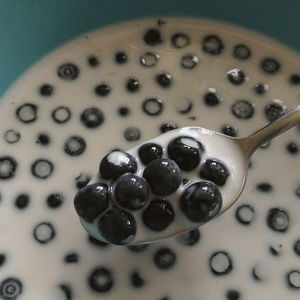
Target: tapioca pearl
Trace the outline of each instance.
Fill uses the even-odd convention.
[[[65,297],[65,300],[72,300],[73,298],[73,290],[71,285],[67,283],[62,283],[58,285],[59,289],[61,290]]]
[[[246,78],[245,73],[241,70],[239,68],[235,68],[233,69],[228,71],[227,73],[227,77],[230,82],[235,85],[240,85],[245,82]]]
[[[0,267],[2,267],[6,262],[6,254],[4,253],[0,253]]]
[[[273,208],[268,211],[266,219],[266,222],[269,228],[274,231],[282,233],[286,232],[289,228],[289,216],[287,211],[281,208]]]
[[[247,45],[243,44],[239,44],[235,46],[233,50],[233,54],[234,58],[241,60],[245,60],[249,59],[251,55],[251,51],[249,47]]]
[[[64,146],[64,151],[67,155],[72,156],[78,156],[84,153],[84,152],[86,148],[86,144],[85,140],[81,137],[77,136],[71,136],[65,141]]]
[[[279,62],[276,59],[268,57],[262,60],[260,64],[262,70],[267,74],[275,74],[280,70],[281,66]]]
[[[298,239],[294,242],[293,247],[294,253],[298,256],[300,256],[300,239]]]
[[[217,251],[212,254],[209,259],[209,266],[212,273],[218,276],[226,275],[230,273],[233,269],[233,262],[231,256],[228,252],[224,251]]]
[[[172,75],[170,73],[166,72],[160,72],[160,73],[156,75],[155,79],[159,86],[161,86],[163,88],[167,88],[171,86],[172,82],[173,78],[172,80]]]
[[[300,289],[300,271],[298,270],[292,270],[287,273],[286,278],[288,286],[293,289]]]
[[[143,37],[145,43],[150,46],[157,46],[161,44],[164,40],[161,31],[155,28],[149,28],[145,33]]]
[[[206,53],[212,55],[219,55],[222,53],[224,49],[224,45],[222,40],[216,35],[211,34],[206,36],[202,39],[202,50]]]
[[[230,125],[225,125],[221,128],[221,132],[226,135],[228,136],[235,137],[238,135],[237,128],[234,127]]]
[[[253,206],[248,204],[243,204],[245,205],[241,205],[236,209],[235,214],[237,221],[243,225],[248,225],[252,224],[255,219],[255,216],[256,214]]]
[[[154,259],[154,264],[161,270],[168,270],[174,267],[176,263],[177,259],[177,255],[176,254],[172,249],[167,247],[165,247],[158,249],[154,254],[153,261]]]
[[[157,159],[150,162],[146,167],[143,172],[143,176],[148,183],[153,193],[159,196],[166,196],[171,194],[176,191],[179,187],[181,183],[182,173],[178,166],[173,160],[167,159],[161,158],[163,159]],[[161,176],[157,176],[158,173]]]
[[[219,186],[223,186],[226,182],[228,177],[230,174],[227,167],[220,161],[215,159],[207,159],[203,165],[202,166],[199,174],[200,176],[201,177],[205,179],[213,182]]]
[[[38,117],[38,107],[34,104],[30,103],[26,103],[17,108],[16,113],[17,119],[23,123],[27,124],[32,123],[36,121]]]
[[[146,165],[150,163],[151,161],[162,158],[163,153],[163,149],[160,145],[153,143],[144,143],[138,150],[138,154],[141,161],[144,165]]]
[[[122,51],[119,51],[115,53],[115,57],[114,58],[116,63],[119,64],[125,64],[127,62],[128,58],[128,56],[126,52]]]
[[[66,80],[74,80],[78,77],[80,72],[78,66],[72,63],[67,63],[60,65],[57,70],[57,74],[59,77],[60,78]]]
[[[71,119],[71,111],[68,107],[62,106],[60,106],[53,110],[51,116],[54,122],[58,124],[63,124],[67,122]]]
[[[267,280],[269,279],[269,275],[268,273],[269,271],[266,265],[262,264],[258,264],[254,266],[253,265],[251,272],[252,277],[254,281],[262,282]]]
[[[0,180],[6,180],[11,179],[14,177],[15,177],[18,167],[18,165],[17,161],[13,158],[9,156],[4,156],[0,157]]]
[[[137,170],[137,163],[135,158],[131,155],[125,152],[118,150],[114,150],[105,156],[101,161],[99,166],[99,170],[100,176],[104,179],[116,179],[120,176],[126,173],[135,173]]]
[[[181,136],[170,141],[167,147],[167,150],[169,158],[175,161],[180,168],[185,171],[190,171],[194,169],[199,166],[201,160],[201,156],[204,151],[204,148],[200,142],[191,137],[185,136]]]
[[[274,121],[283,115],[287,112],[287,107],[281,100],[275,99],[273,102],[266,105],[264,111],[266,117],[268,121],[272,122]]]
[[[199,61],[198,57],[195,55],[191,54],[187,54],[187,55],[182,56],[181,61],[181,66],[186,69],[194,69],[197,65]]]
[[[2,282],[0,282],[0,298],[2,298],[4,300],[15,300],[19,298],[23,291],[23,285],[22,281],[18,278],[14,277],[10,277],[2,280]]]
[[[21,138],[21,135],[19,131],[12,129],[7,130],[4,134],[4,137],[5,141],[9,144],[13,144],[19,142]]]
[[[52,162],[46,159],[37,159],[31,166],[31,174],[35,177],[39,179],[45,179],[49,178],[52,174],[54,170],[54,166]]]
[[[54,86],[50,84],[45,83],[40,86],[39,91],[40,95],[41,95],[45,97],[49,97],[53,95],[54,91]]]
[[[128,78],[128,79],[126,83],[126,88],[129,92],[133,93],[137,92],[140,88],[140,84],[139,80],[135,77],[132,77]]]
[[[173,222],[175,217],[175,213],[171,203],[166,200],[160,199],[155,199],[150,202],[148,206],[144,211],[142,216],[143,222],[148,228],[154,231],[161,231],[165,229]]]
[[[292,74],[291,76],[290,74],[289,80],[290,84],[295,85],[299,85],[300,83],[300,74]]]
[[[295,190],[294,192],[295,196],[299,198],[300,200],[300,184]]]
[[[180,235],[176,237],[176,239],[178,242],[180,244],[184,246],[190,247],[195,245],[199,243],[201,237],[200,232],[198,228],[197,228],[190,231]]]
[[[51,140],[48,134],[44,133],[40,133],[40,135],[39,133],[36,140],[36,144],[37,143],[43,146],[46,146],[50,144]]]
[[[172,46],[179,49],[182,48],[187,47],[190,43],[190,39],[188,35],[184,33],[174,33],[171,38],[171,42]]]
[[[143,102],[142,107],[143,111],[148,115],[152,116],[156,116],[162,113],[164,106],[162,100],[157,98],[151,98],[147,99]]]
[[[269,246],[269,251],[272,256],[279,257],[282,253],[282,245],[280,244],[278,245],[273,245]]]
[[[100,63],[99,59],[95,55],[91,55],[87,57],[87,62],[89,66],[93,68],[97,67]]]
[[[29,195],[25,193],[22,193],[16,196],[15,200],[14,204],[16,208],[20,210],[24,210],[27,206],[28,208],[29,202],[30,204],[30,199]]]
[[[136,270],[132,272],[131,271],[130,277],[130,281],[131,285],[135,288],[140,288],[144,286],[145,285],[145,281],[143,277],[142,277],[140,272]]]
[[[111,87],[106,83],[101,83],[96,86],[94,90],[96,95],[101,97],[105,97],[109,95],[111,91]]]
[[[269,89],[269,85],[267,84],[261,83],[257,83],[254,87],[254,91],[256,95],[262,95],[266,93]]]
[[[99,248],[106,248],[110,246],[110,244],[99,240],[92,237],[93,236],[88,235],[88,242],[92,245]]]
[[[266,182],[260,182],[262,183],[258,183],[256,186],[256,188],[259,192],[268,193],[269,193],[273,191],[273,187],[270,183]]]
[[[99,127],[105,120],[105,116],[103,112],[99,109],[95,107],[91,107],[86,109],[81,113],[80,118],[81,121],[84,126],[90,129],[93,129]]]
[[[125,106],[121,107],[118,109],[118,112],[119,116],[123,117],[127,117],[130,113],[130,109],[127,107],[123,107]]]
[[[80,256],[75,252],[69,252],[71,253],[67,253],[64,257],[63,261],[67,264],[71,264],[78,263],[80,259]]]
[[[124,135],[125,139],[130,142],[133,142],[139,140],[141,136],[140,130],[138,128],[134,127],[130,127],[126,129],[125,128]]]
[[[136,245],[131,245],[127,246],[127,249],[131,251],[132,252],[137,253],[141,253],[145,251],[145,250],[149,248],[149,244],[140,244]]]
[[[211,106],[211,107],[219,105],[223,100],[222,98],[218,97],[217,92],[216,94],[216,89],[212,88],[209,88],[207,92],[206,91],[203,97],[204,102],[207,106]]]
[[[267,141],[260,146],[259,148],[261,149],[265,149],[269,148],[272,143],[270,139],[269,141]]]
[[[232,105],[231,110],[234,116],[240,119],[245,119],[243,120],[249,119],[253,117],[255,111],[254,108],[254,104],[250,102],[247,100],[238,100]]]
[[[98,266],[93,269],[90,272],[87,279],[88,283],[89,286],[92,291],[98,293],[106,293],[110,291],[113,288],[114,282],[113,272],[108,268],[103,266]]]
[[[140,57],[140,63],[145,67],[150,68],[156,66],[158,62],[160,57],[159,54],[151,52],[146,52],[145,54]]]
[[[56,209],[60,207],[63,203],[64,201],[64,197],[62,193],[53,193],[49,195],[48,194],[46,201],[48,207],[52,209]]]
[[[227,291],[226,294],[226,300],[238,300],[242,299],[239,297],[241,296],[240,292],[234,289],[231,289]]]
[[[291,142],[286,145],[286,149],[291,155],[295,155],[299,153],[299,147],[295,142]]]
[[[41,222],[34,227],[33,232],[33,236],[36,242],[37,242],[40,244],[46,245],[47,244],[54,240],[54,239],[56,236],[56,232],[54,226],[49,222]]]
[[[160,133],[164,133],[178,128],[178,126],[174,124],[167,123],[163,123],[160,127]]]
[[[75,185],[77,189],[80,189],[84,187],[90,182],[91,178],[91,176],[89,174],[85,173],[80,173],[80,175],[75,178]]]
[[[204,224],[216,216],[220,212],[222,205],[222,196],[219,189],[216,185],[210,182],[204,181],[201,181],[194,183],[186,188],[181,195],[179,200],[180,208],[182,212],[186,217],[191,222]]]

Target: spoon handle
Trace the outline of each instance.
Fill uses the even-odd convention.
[[[272,122],[266,126],[254,133],[247,137],[241,138],[239,140],[241,146],[243,151],[247,155],[248,159],[258,147],[269,140],[274,138],[280,134],[293,127],[300,123],[300,104],[297,107],[283,115],[283,116]]]

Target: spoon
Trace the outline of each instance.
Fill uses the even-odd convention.
[[[148,243],[184,233],[202,225],[229,209],[239,198],[245,185],[250,158],[256,149],[261,145],[296,125],[300,122],[300,105],[268,125],[247,137],[237,138],[227,136],[211,130],[199,127],[185,127],[167,132],[131,149],[126,153],[119,151],[115,151],[107,155],[100,164],[100,182],[98,175],[94,179],[94,184],[89,185],[78,192],[75,198],[74,203],[82,225],[89,234],[100,241],[119,245]],[[111,166],[120,168],[118,175],[108,172]],[[142,155],[141,149],[145,144],[151,146],[146,154]],[[157,159],[147,162],[147,155],[157,155]],[[133,197],[134,203],[123,201],[128,195]],[[135,188],[136,193],[127,190],[132,183]],[[145,198],[145,190],[148,194]],[[116,199],[112,200],[112,194]]]

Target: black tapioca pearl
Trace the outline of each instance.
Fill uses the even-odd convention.
[[[94,55],[90,55],[87,59],[87,61],[90,67],[94,67],[93,68],[98,66],[100,63],[99,59],[95,56]]]
[[[299,256],[300,256],[300,239],[298,239],[294,242],[293,247],[293,249],[296,255]]]
[[[48,207],[54,209],[58,208],[62,205],[64,201],[64,197],[63,194],[59,193],[53,193],[49,195],[48,194],[46,201]]]
[[[235,116],[240,119],[249,119],[253,117],[255,111],[254,108],[254,104],[246,100],[240,100],[238,101],[237,101],[233,104],[231,109],[234,116]]]
[[[224,45],[222,40],[216,35],[211,34],[206,36],[202,39],[202,50],[206,53],[212,55],[219,55],[223,52],[224,48]]]
[[[299,152],[299,147],[295,142],[291,142],[287,144],[286,147],[287,151],[292,155],[298,154]]]
[[[254,92],[258,95],[262,95],[266,93],[268,91],[269,87],[267,84],[259,83],[255,85],[254,88]]]
[[[269,251],[271,255],[277,257],[281,255],[282,253],[282,245],[273,245],[269,246]]]
[[[54,166],[52,162],[46,159],[37,159],[31,166],[31,172],[33,176],[39,179],[46,179],[51,176],[54,170]]]
[[[297,196],[299,199],[300,197],[300,184],[295,190],[294,192],[296,197]]]
[[[99,109],[95,107],[91,107],[86,109],[81,113],[80,119],[83,125],[88,128],[91,129],[99,127],[105,120],[105,117],[103,112]]]
[[[134,127],[130,127],[126,129],[124,133],[124,136],[127,141],[131,142],[139,140],[141,136],[140,130],[138,128]]]
[[[249,59],[251,55],[251,51],[249,47],[247,45],[243,44],[239,44],[235,46],[233,50],[233,56],[237,59],[241,60],[245,60]]]
[[[0,267],[1,267],[5,264],[6,260],[6,254],[4,253],[0,253]]]
[[[300,74],[292,74],[291,76],[290,74],[289,81],[292,85],[299,85],[300,83]]]
[[[212,273],[218,276],[226,275],[230,273],[233,269],[233,262],[231,257],[229,253],[225,251],[216,251],[218,252],[214,252],[210,257],[209,262],[210,269]]]
[[[242,299],[239,297],[241,296],[240,292],[234,289],[231,289],[227,291],[226,294],[226,300],[238,300]]]
[[[133,271],[130,275],[130,279],[131,285],[135,288],[140,288],[144,286],[145,285],[145,281],[141,275],[139,271]]]
[[[191,54],[187,54],[187,55],[182,56],[181,61],[181,66],[186,69],[194,69],[197,65],[199,61],[198,57],[195,55]]]
[[[128,58],[128,56],[126,52],[122,51],[119,51],[115,53],[115,62],[118,64],[125,64],[127,62]]]
[[[200,236],[201,237],[199,229],[198,230],[197,228],[190,231],[180,235],[176,237],[176,240],[181,244],[188,247],[196,245],[200,240]]]
[[[173,81],[172,76],[170,73],[166,72],[160,72],[160,73],[156,75],[155,79],[159,86],[164,87],[162,88],[166,88],[170,87]]]
[[[256,185],[256,189],[261,192],[268,193],[272,192],[273,191],[273,187],[270,183],[266,182],[261,182],[263,183],[260,183]]]
[[[50,243],[56,236],[56,232],[54,226],[49,222],[41,222],[34,227],[33,234],[34,239],[39,243],[44,245]]]
[[[207,159],[201,168],[199,175],[203,178],[205,179],[213,182],[219,186],[223,186],[226,182],[228,177],[230,174],[227,167],[221,162],[215,159]]]
[[[267,74],[275,74],[280,70],[281,66],[279,62],[276,59],[268,57],[262,60],[260,64],[262,70]]]
[[[30,103],[26,103],[17,108],[16,113],[16,115],[19,121],[26,124],[32,123],[36,121],[38,117],[38,106],[34,104]]]
[[[15,204],[16,208],[20,209],[21,210],[25,209],[29,204],[30,202],[30,198],[28,194],[23,193],[18,195],[17,196],[15,199]]]
[[[127,80],[126,84],[126,88],[128,91],[133,93],[138,91],[140,88],[140,84],[139,80],[135,77],[131,77]]]
[[[174,33],[171,38],[171,42],[172,46],[179,49],[179,48],[183,48],[188,46],[190,43],[190,39],[188,35],[184,33]]]
[[[79,69],[75,64],[71,63],[67,63],[59,66],[57,72],[58,76],[62,79],[68,80],[72,80],[76,79],[79,75]]]
[[[228,136],[235,137],[238,135],[237,129],[234,127],[230,125],[225,125],[221,128],[221,132],[226,135]]]
[[[60,106],[53,110],[52,114],[51,115],[53,120],[58,124],[63,124],[67,122],[71,119],[71,112],[69,108],[64,106]]]
[[[82,137],[78,136],[71,136],[65,141],[64,146],[64,151],[67,155],[72,156],[78,156],[84,153],[84,152],[86,148],[86,143],[84,139]]]
[[[6,180],[11,179],[14,177],[15,177],[18,167],[18,165],[17,161],[13,158],[9,156],[4,156],[0,157],[0,180]]]
[[[37,143],[43,146],[46,146],[50,144],[51,140],[48,134],[44,133],[40,133],[37,138],[36,143]]]
[[[177,257],[175,252],[172,249],[165,247],[163,248],[161,248],[156,251],[153,258],[154,260],[155,265],[160,269],[163,270],[168,270],[174,267],[176,263]]]
[[[298,270],[291,270],[286,274],[286,278],[288,286],[293,289],[300,289],[300,271]]]
[[[101,97],[105,97],[109,95],[111,91],[111,87],[106,83],[102,83],[98,85],[97,85],[94,90],[96,95]]]
[[[19,131],[12,129],[10,129],[6,131],[4,135],[4,138],[7,143],[12,144],[16,143],[21,139],[21,135]]]
[[[53,95],[54,91],[54,86],[50,84],[42,84],[39,89],[39,91],[40,95],[41,95],[45,97],[51,97],[49,96]]]
[[[240,85],[245,82],[246,78],[246,77],[245,73],[241,70],[237,68],[235,68],[233,69],[228,71],[227,73],[227,77],[230,82],[235,85]]]
[[[178,126],[174,124],[167,123],[163,123],[160,127],[160,132],[163,133],[173,130],[178,128]]]
[[[273,208],[269,210],[266,218],[266,222],[269,228],[277,232],[282,233],[286,232],[289,228],[289,216],[287,211],[281,208]]]
[[[99,240],[92,237],[93,236],[88,235],[88,240],[91,245],[101,248],[106,248],[110,246],[110,244]]]
[[[218,97],[218,96],[215,89],[211,88],[212,89],[208,89],[208,91],[204,94],[203,98],[204,102],[207,106],[211,106],[211,107],[219,105],[222,101],[222,98]]]
[[[264,111],[267,120],[271,122],[277,119],[283,115],[287,112],[287,108],[285,104],[281,101],[279,100],[268,104],[265,108]]]
[[[91,176],[89,174],[85,173],[80,173],[80,175],[75,178],[75,184],[78,189],[80,189],[86,186],[90,181],[91,180]]]
[[[140,58],[140,63],[145,67],[149,68],[153,67],[157,64],[159,59],[159,55],[156,53],[151,52],[147,52],[142,56]]]
[[[127,107],[121,107],[118,109],[118,113],[121,117],[125,117],[129,115],[130,113],[130,109]]]
[[[152,161],[156,159],[160,159],[161,158],[163,153],[163,149],[160,145],[153,143],[145,143],[139,148],[138,153],[140,159],[143,164],[146,165]]]
[[[164,107],[162,102],[163,101],[157,98],[149,98],[144,101],[142,105],[143,111],[148,115],[152,116],[156,116],[162,113]]]
[[[148,250],[149,244],[139,244],[137,245],[131,245],[127,246],[128,250],[133,251],[131,252],[139,253],[144,252],[147,248]]]
[[[88,278],[88,284],[92,291],[99,293],[105,293],[109,292],[112,288],[114,284],[114,280],[113,276],[112,271],[107,268],[102,266],[97,266],[99,267],[96,267],[89,273]]]
[[[14,277],[10,277],[2,280],[2,282],[0,282],[0,298],[2,298],[4,300],[15,300],[22,294],[23,290],[23,285],[22,281],[18,278]]]
[[[59,284],[59,288],[63,293],[65,297],[65,300],[72,300],[73,298],[73,290],[70,284],[64,283]]]
[[[267,277],[264,271],[264,266],[259,264],[255,265],[251,270],[251,274],[254,281],[261,282],[265,281],[267,278],[265,277]]]
[[[67,253],[64,258],[64,262],[67,264],[71,264],[80,262],[79,261],[79,257],[80,258],[78,254],[75,252],[69,252],[71,253]]]
[[[143,38],[145,43],[150,46],[156,46],[162,43],[164,39],[163,38],[162,34],[161,34],[160,30],[153,28],[149,28],[145,33]]]
[[[235,216],[238,222],[244,225],[248,225],[252,224],[255,218],[255,212],[254,207],[248,204],[243,204],[245,205],[241,205],[236,209]]]

